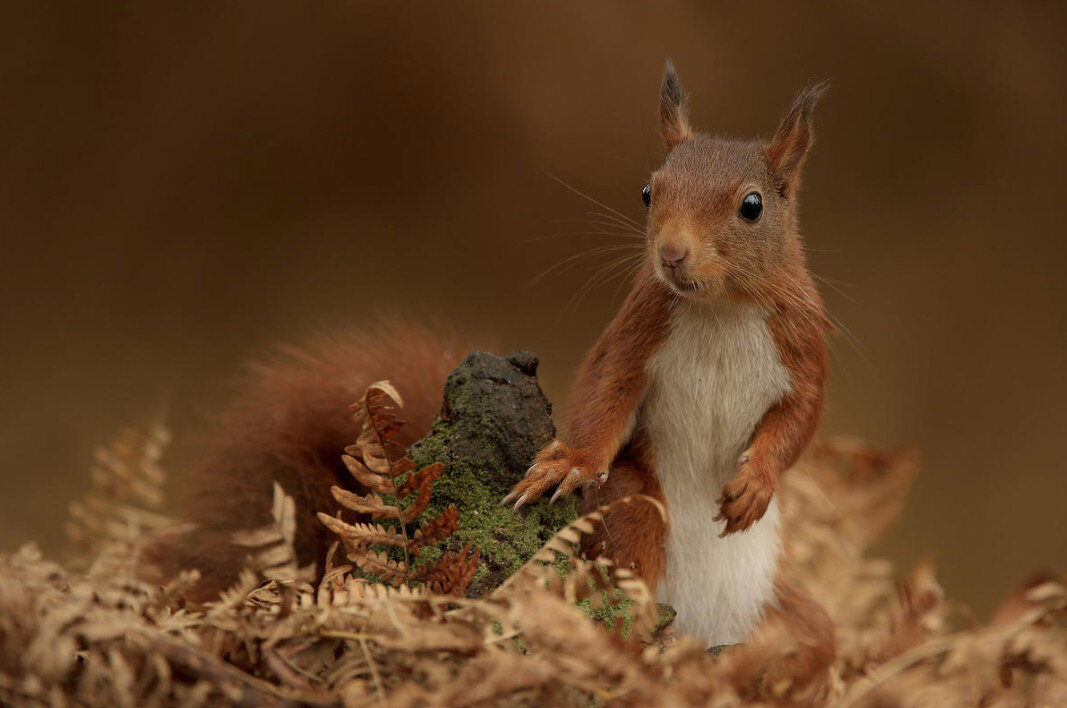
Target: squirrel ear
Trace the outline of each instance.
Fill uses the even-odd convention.
[[[799,182],[800,172],[809,149],[813,141],[811,114],[815,106],[829,88],[828,82],[822,81],[802,91],[798,96],[788,114],[783,120],[770,144],[765,147],[765,152],[771,171],[781,179],[779,190],[784,196],[795,190]]]
[[[669,151],[679,144],[688,140],[692,137],[692,132],[688,122],[688,99],[679,79],[672,62],[668,58],[666,62],[661,86],[659,110],[660,114],[661,130],[666,147]]]

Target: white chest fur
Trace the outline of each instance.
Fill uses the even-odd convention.
[[[706,640],[709,646],[742,642],[760,619],[765,605],[772,600],[779,553],[779,510],[774,500],[764,517],[748,530],[719,539],[724,522],[714,522],[723,485],[736,473],[737,461],[764,413],[789,389],[789,376],[781,362],[765,319],[766,311],[749,306],[698,305],[682,301],[674,311],[669,336],[648,364],[649,391],[640,411],[640,424],[648,433],[657,476],[666,496],[670,524],[666,574],[659,588],[660,599],[677,609],[677,630]]]

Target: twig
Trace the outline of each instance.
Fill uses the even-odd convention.
[[[379,638],[377,635],[349,632],[337,630],[324,630],[319,632],[319,636],[323,637],[349,640],[356,641],[363,641],[368,639],[375,640]]]
[[[267,696],[319,706],[332,706],[339,705],[339,699],[323,692],[314,693],[277,686],[269,682],[250,675],[233,666],[164,635],[141,631],[139,635],[170,663],[182,667],[198,677],[206,677],[216,681],[236,683],[245,692],[241,702],[248,702],[252,704],[263,704],[268,702]]]
[[[385,691],[375,663],[366,643],[366,639],[360,638],[358,640],[368,664],[368,667],[372,676],[380,702],[385,705],[386,699]]]

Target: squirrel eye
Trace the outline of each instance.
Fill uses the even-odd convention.
[[[651,207],[651,185],[646,185],[642,191],[642,198],[644,203],[646,207]]]
[[[739,208],[739,214],[743,220],[754,222],[760,218],[763,209],[762,198],[758,192],[751,192],[745,196]]]

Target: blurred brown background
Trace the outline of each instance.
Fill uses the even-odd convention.
[[[548,172],[637,220],[644,218],[639,192],[660,153],[654,112],[662,60],[671,55],[693,95],[693,119],[703,129],[736,136],[768,135],[800,86],[826,76],[834,87],[817,114],[817,141],[805,182],[803,225],[831,309],[859,343],[838,336],[826,432],[854,434],[886,445],[917,444],[926,461],[904,519],[882,550],[901,562],[934,557],[950,595],[983,609],[1034,569],[1065,564],[1067,290],[1065,285],[1065,12],[1055,3],[924,3],[324,3],[4,3],[0,26],[0,546],[9,549],[32,537],[58,549],[66,501],[82,492],[92,447],[124,425],[164,417],[179,437],[171,468],[185,465],[202,411],[225,399],[227,381],[256,350],[324,328],[358,325],[380,312],[427,314],[541,355],[545,388],[561,402],[570,373],[620,301],[617,280],[594,287],[578,302],[573,298],[607,258],[590,258],[527,289],[523,284],[546,268],[588,248],[628,241],[610,236],[556,235],[596,228],[573,222],[594,207],[553,181]]]

